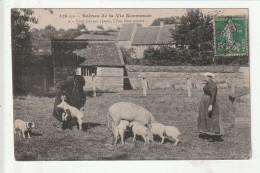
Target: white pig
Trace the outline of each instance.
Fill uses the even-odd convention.
[[[117,127],[121,119],[122,120],[126,120],[130,122],[136,121],[149,128],[150,128],[151,124],[151,123],[155,123],[156,121],[152,114],[149,111],[142,107],[132,103],[124,102],[119,102],[114,104],[109,108],[107,118],[108,123],[108,127],[114,134],[115,130],[113,127]]]

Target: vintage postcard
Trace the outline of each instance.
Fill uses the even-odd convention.
[[[81,8],[75,9],[11,8],[12,59],[13,77],[13,104],[14,158],[18,161],[104,160],[243,160],[251,158],[251,131],[249,57],[249,16],[248,9],[236,8],[214,9],[212,8],[190,9],[183,8],[145,9],[95,9]]]

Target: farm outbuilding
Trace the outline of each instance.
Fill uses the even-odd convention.
[[[79,49],[72,52],[79,58],[85,60],[80,63],[77,69],[77,74],[84,76],[86,83],[84,90],[88,90],[92,88],[93,82],[95,79],[95,85],[96,89],[100,90],[113,91],[123,90],[124,86],[124,78],[123,80],[124,72],[124,64],[122,56],[120,51],[117,46],[115,41],[90,41],[87,48]],[[95,75],[94,79],[93,78],[93,74]]]
[[[135,47],[137,58],[143,58],[144,52],[144,51],[150,47],[154,47],[155,48],[160,46],[161,45],[170,45],[175,46],[175,42],[172,37],[171,30],[171,29],[175,29],[175,25],[167,25],[161,24],[160,26],[156,26],[142,27],[137,28],[135,36],[131,44],[134,49]]]
[[[95,41],[87,39],[86,40],[82,39],[76,40],[54,39],[56,40],[52,40],[52,54],[54,77],[54,86],[68,77],[77,74],[82,76],[86,79],[86,84],[84,88],[85,91],[92,89],[93,81],[92,75],[95,74],[95,85],[96,89],[101,90],[111,91],[116,90],[123,90],[124,86],[124,78],[123,78],[125,70],[124,66],[124,62],[120,51],[115,41],[106,41],[102,40]]]
[[[142,25],[141,24],[133,23],[125,23],[127,24],[123,24],[121,29],[120,30],[119,34],[117,38],[117,42],[120,47],[123,46],[121,47],[130,48],[131,46],[131,44],[134,38],[137,28],[142,27]]]
[[[175,29],[178,24],[174,24],[166,25],[162,22],[161,21],[160,26],[154,26],[142,27],[142,25],[133,23],[127,24],[123,24],[118,37],[117,39],[118,45],[127,48],[133,48],[135,49],[136,57],[133,58],[142,59],[144,56],[144,51],[150,47],[154,47],[155,48],[161,46],[159,45],[164,45],[175,46],[175,42],[172,36],[171,30],[175,30]]]

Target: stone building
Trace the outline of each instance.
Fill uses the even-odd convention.
[[[79,75],[81,75],[85,78],[86,84],[83,90],[88,90],[92,88],[93,80],[95,81],[95,85],[96,89],[100,90],[113,91],[123,90],[124,81],[123,77],[124,73],[124,64],[122,56],[115,41],[90,41],[87,47],[82,49],[75,50],[73,53],[79,58],[83,58],[85,60],[79,64],[77,70]],[[96,77],[93,79],[93,74]]]
[[[131,48],[131,45],[135,35],[137,28],[142,27],[142,25],[141,24],[133,23],[125,23],[127,24],[123,24],[121,29],[120,30],[119,34],[117,38],[117,42],[119,46],[120,47]]]
[[[57,84],[68,77],[76,74],[84,76],[86,83],[84,90],[88,90],[92,89],[92,84],[93,80],[92,75],[95,74],[95,82],[97,90],[106,90],[110,91],[115,90],[123,90],[123,86],[124,64],[122,56],[115,41],[93,41],[81,39],[79,40],[63,40],[57,39],[52,41],[52,50],[53,72],[54,84]],[[115,77],[109,77],[111,76],[117,76]]]
[[[178,24],[164,25],[162,21],[160,25],[161,26],[154,26],[142,27],[141,25],[132,23],[130,24],[123,24],[118,37],[117,41],[119,46],[121,46],[127,48],[134,48],[136,55],[137,56],[133,58],[142,59],[144,55],[144,51],[150,47],[154,47],[155,48],[160,46],[161,45],[168,45],[175,46],[175,42],[172,36],[171,30],[174,30]]]

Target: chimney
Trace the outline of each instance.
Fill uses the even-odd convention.
[[[164,22],[162,21],[160,21],[160,27],[163,27],[164,26]]]

